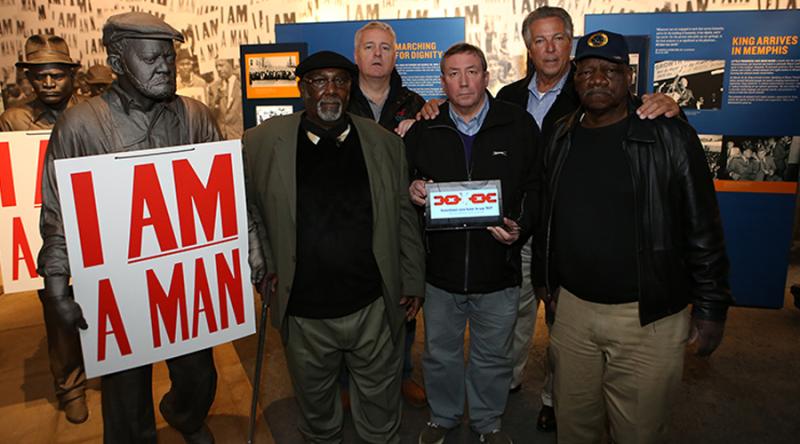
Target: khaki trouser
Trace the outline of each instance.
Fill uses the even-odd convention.
[[[639,320],[638,302],[612,305],[584,301],[562,288],[559,297],[556,317],[551,336],[551,350],[555,367],[554,390],[559,443],[597,443],[602,439],[607,416],[612,441],[616,443],[662,443],[668,441],[669,414],[673,398],[681,379],[685,346],[688,337],[689,321],[687,309],[642,327]]]
[[[288,330],[285,351],[290,375],[298,404],[302,414],[300,430],[308,443],[341,443],[343,415],[337,380],[343,362],[350,373],[349,389],[352,402],[352,416],[357,433],[363,441],[371,443],[398,443],[402,404],[400,393],[401,372],[403,363],[403,331],[394,339],[385,316],[385,305],[382,297],[378,297],[374,302],[359,311],[339,318],[327,319],[313,319],[288,316]]]

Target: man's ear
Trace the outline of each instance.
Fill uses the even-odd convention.
[[[125,74],[123,67],[123,63],[119,55],[115,54],[110,54],[107,58],[108,65],[110,66],[112,70],[117,76],[121,76]]]

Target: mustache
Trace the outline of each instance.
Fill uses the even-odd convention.
[[[582,96],[585,97],[595,94],[613,95],[611,91],[607,88],[596,87],[587,90],[583,92]]]
[[[341,106],[343,103],[341,99],[337,97],[333,96],[328,96],[330,97],[324,97],[321,99],[319,103],[323,105],[337,105]]]

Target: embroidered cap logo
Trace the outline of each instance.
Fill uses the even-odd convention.
[[[605,33],[599,32],[591,36],[590,37],[587,42],[588,45],[595,48],[602,47],[608,44],[609,38]]]

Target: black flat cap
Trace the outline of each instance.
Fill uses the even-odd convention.
[[[102,43],[106,46],[123,39],[148,39],[184,41],[183,35],[164,21],[153,15],[141,12],[129,12],[112,16],[107,21],[103,27],[103,32]]]
[[[350,73],[352,77],[358,76],[358,67],[348,59],[342,55],[331,51],[319,51],[307,57],[296,67],[295,72],[296,77],[301,78],[307,73],[314,70],[326,68],[337,68],[342,69]]]
[[[601,58],[617,64],[629,64],[629,50],[625,37],[620,34],[604,30],[599,30],[581,37],[577,44],[575,58],[575,62],[587,58]]]

